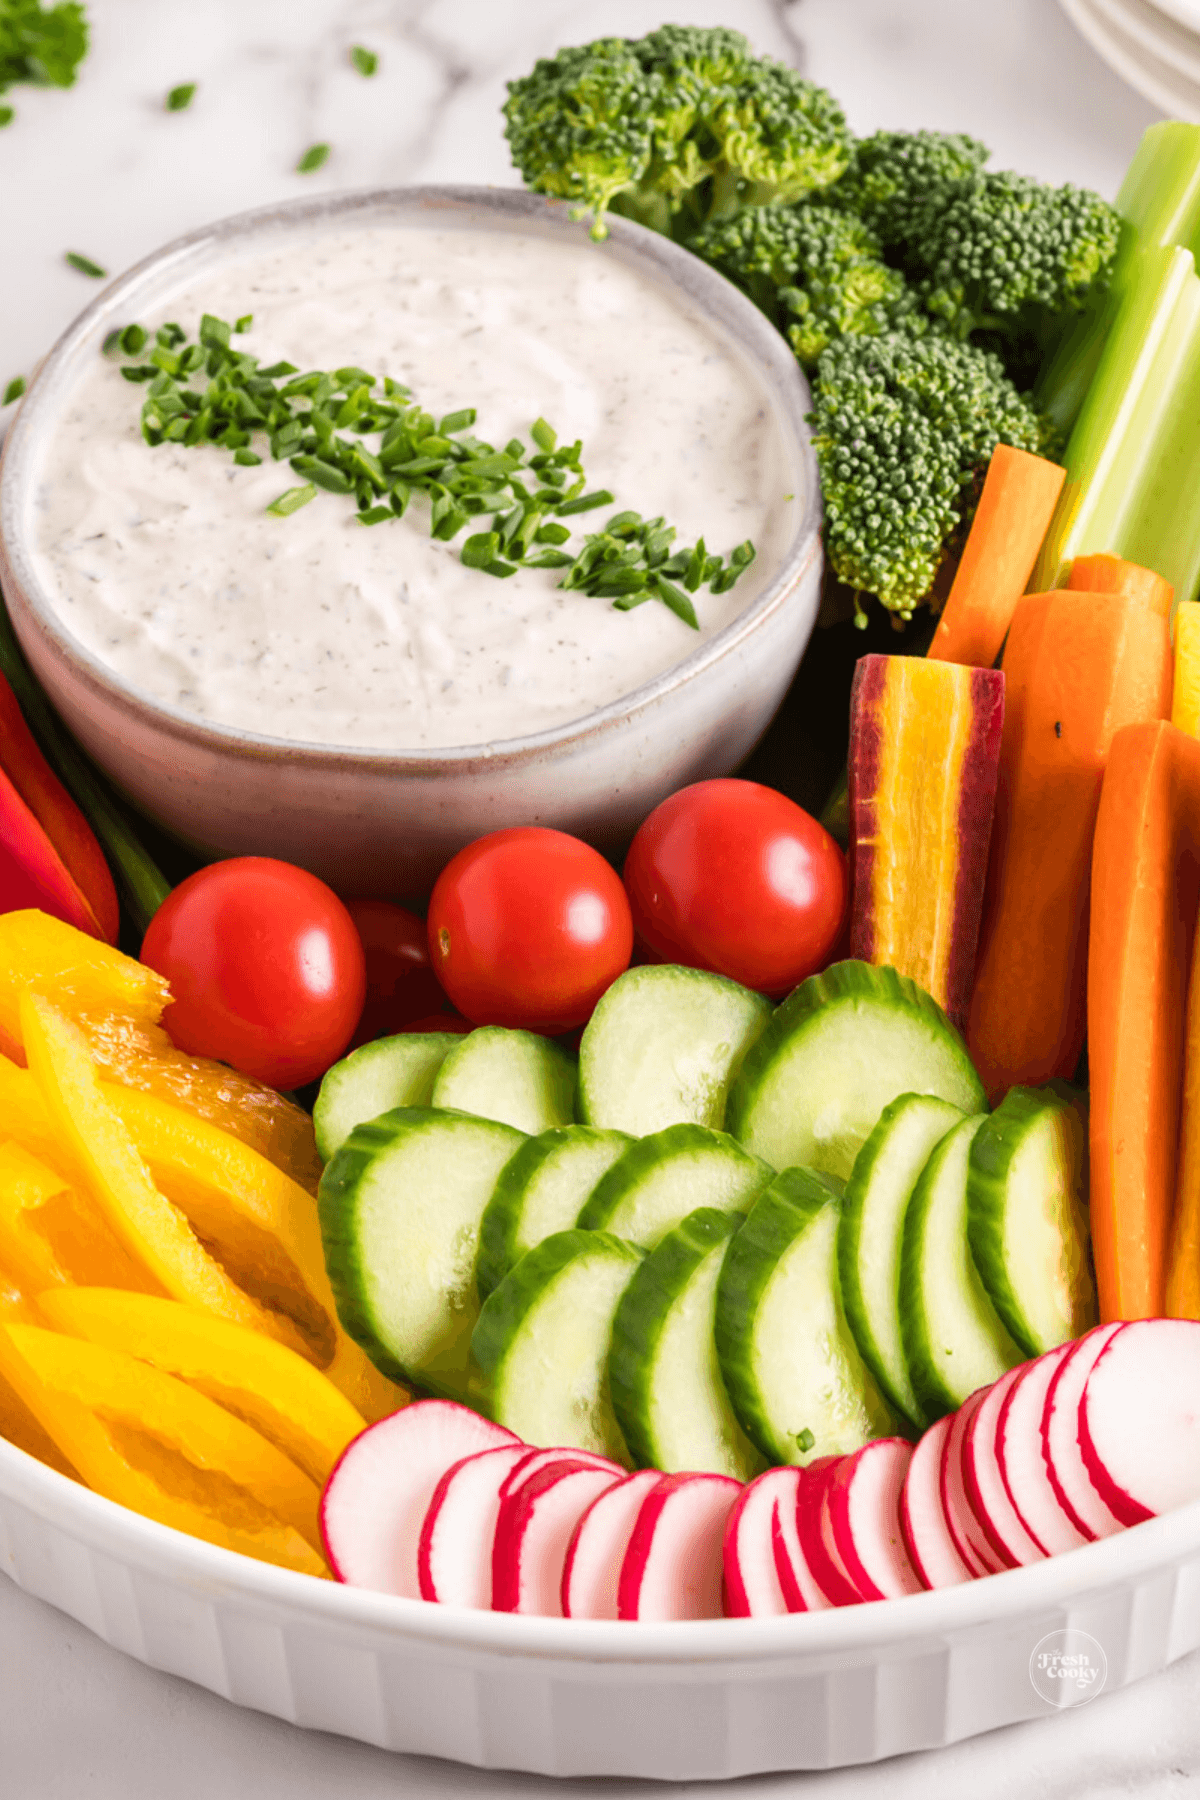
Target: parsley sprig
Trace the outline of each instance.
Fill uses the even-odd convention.
[[[565,570],[560,587],[607,599],[622,611],[656,598],[692,628],[700,628],[691,596],[706,584],[715,594],[729,590],[755,557],[749,540],[724,559],[707,551],[704,541],[674,550],[675,530],[661,517],[646,519],[633,510],[619,511],[575,551],[568,549],[572,529],[560,522],[615,503],[611,491],[587,488],[580,441],[560,446],[554,429],[542,418],[532,425],[529,444],[514,437],[501,450],[475,436],[476,409],[466,407],[437,419],[415,402],[408,388],[352,365],[332,371],[302,371],[285,360],[266,367],[231,341],[251,330],[251,314],[230,323],[205,313],[195,343],[173,322],[150,334],[137,323],[111,335],[105,349],[122,356],[125,380],[146,386],[141,432],[148,443],[216,444],[230,451],[240,466],[261,464],[257,442],[302,479],[270,503],[267,512],[285,518],[313,500],[319,490],[355,499],[358,524],[370,528],[405,514],[418,493],[428,501],[431,536],[452,542],[476,520],[491,520],[465,537],[459,554],[464,565],[504,580],[521,567]]]

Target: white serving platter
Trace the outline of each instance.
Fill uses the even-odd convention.
[[[471,1612],[346,1588],[252,1561],[149,1522],[85,1490],[0,1440],[0,1566],[20,1587],[66,1612],[115,1648],[249,1708],[392,1750],[438,1756],[482,1767],[561,1775],[695,1780],[849,1765],[949,1743],[1056,1710],[1032,1685],[1029,1662],[1043,1638],[1064,1630],[1085,1631],[1102,1653],[1105,1692],[1145,1677],[1200,1646],[1200,1503],[1042,1564],[943,1591],[814,1615],[656,1625],[551,1620]]]
[[[1058,0],[1061,7],[1084,38],[1108,66],[1138,92],[1161,108],[1167,116],[1200,122],[1200,83],[1190,77],[1196,43],[1162,16],[1160,29],[1150,33],[1147,23],[1155,18],[1151,8],[1139,4],[1136,11],[1117,0]],[[1167,34],[1184,40],[1190,53],[1184,58],[1173,43],[1166,42]]]

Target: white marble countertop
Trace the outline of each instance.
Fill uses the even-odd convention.
[[[177,234],[222,215],[316,189],[437,181],[513,183],[498,115],[506,81],[558,45],[650,30],[665,16],[650,0],[144,0],[89,0],[94,46],[74,91],[12,90],[18,119],[0,134],[0,389],[37,361],[95,288],[64,262],[65,251],[81,252],[115,273]],[[300,1732],[134,1664],[7,1582],[0,1582],[0,1792],[6,1800],[243,1800],[369,1800],[397,1790],[478,1798],[548,1787],[538,1778],[482,1774]],[[1103,66],[1048,0],[694,0],[673,17],[743,28],[759,50],[790,59],[837,94],[860,132],[884,125],[968,130],[992,145],[996,164],[1113,193],[1143,130],[1157,113]],[[1200,1657],[1189,1658],[1162,1676],[1084,1708],[947,1750],[868,1769],[739,1783],[742,1792],[927,1799],[1019,1795],[1025,1800],[1182,1795],[1200,1775]],[[332,145],[318,174],[297,175],[294,164],[313,142]],[[165,93],[184,81],[199,84],[187,112],[165,112]],[[367,81],[348,62],[355,43],[379,53],[378,73]],[[614,1784],[568,1783],[566,1793],[614,1792]]]

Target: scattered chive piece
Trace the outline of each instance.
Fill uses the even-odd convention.
[[[0,105],[0,129],[10,124],[15,116],[15,109],[8,105]]]
[[[18,375],[9,382],[4,391],[0,406],[8,406],[20,398],[26,392],[26,382],[24,376]]]
[[[373,76],[377,71],[379,59],[377,54],[360,45],[356,45],[352,49],[350,54],[353,65],[360,75],[367,77]]]
[[[151,337],[139,324],[111,331],[104,350],[148,359],[123,363],[120,374],[134,384],[147,384],[140,422],[146,443],[215,444],[231,452],[236,466],[259,466],[264,458],[250,444],[255,431],[263,432],[272,459],[287,462],[304,483],[283,492],[265,510],[285,518],[315,498],[318,490],[355,499],[357,522],[371,527],[404,515],[415,491],[430,502],[429,531],[433,539],[451,543],[477,518],[459,553],[464,565],[505,580],[521,567],[564,570],[561,588],[606,601],[623,612],[657,599],[692,629],[700,627],[689,593],[707,584],[715,594],[732,587],[755,554],[748,540],[724,558],[709,554],[702,538],[695,546],[673,548],[676,532],[662,516],[648,519],[634,509],[618,510],[572,554],[569,529],[554,516],[589,512],[614,502],[609,490],[587,490],[580,441],[559,447],[554,430],[540,417],[529,430],[535,451],[514,437],[500,451],[473,435],[476,409],[459,408],[437,420],[412,399],[409,388],[351,364],[332,371],[301,371],[285,360],[262,368],[253,354],[232,347],[231,338],[250,330],[253,318],[243,314],[235,324],[205,313],[194,344],[176,321],[164,323]]]
[[[296,172],[303,173],[309,173],[320,169],[327,159],[330,153],[331,147],[328,143],[317,143],[310,146],[302,156],[296,165]]]
[[[165,109],[172,112],[182,111],[188,108],[197,90],[197,84],[193,82],[177,85],[168,92],[165,102]]]
[[[815,1444],[815,1437],[810,1429],[806,1428],[793,1435],[801,1453],[807,1453]]]
[[[74,251],[65,252],[65,260],[69,266],[81,273],[92,278],[101,279],[106,277],[107,271],[88,257]]]
[[[317,488],[311,483],[286,490],[266,508],[267,513],[281,517],[286,517],[292,514],[308,503],[316,496]]]

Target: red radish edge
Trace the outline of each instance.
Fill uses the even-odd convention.
[[[1073,1345],[1068,1343],[1049,1351],[1025,1367],[1004,1398],[997,1423],[995,1437],[996,1458],[1007,1494],[1019,1519],[1033,1538],[1045,1545],[1048,1554],[1064,1553],[1088,1541],[1075,1526],[1056,1493],[1047,1463],[1042,1428],[1046,1396],[1057,1370]]]
[[[1085,1384],[1079,1407],[1079,1440],[1085,1466],[1105,1505],[1125,1526],[1138,1523],[1200,1497],[1200,1322],[1181,1319],[1153,1319],[1128,1322],[1106,1342]],[[1117,1480],[1114,1470],[1124,1468],[1132,1479],[1129,1485]]]
[[[912,1453],[901,1494],[900,1524],[913,1567],[928,1589],[957,1585],[974,1578],[974,1569],[963,1559],[947,1521],[941,1495],[941,1469],[945,1444],[953,1424],[953,1415],[944,1416],[925,1431]]]
[[[1017,1365],[991,1385],[967,1426],[962,1445],[962,1470],[967,1499],[996,1555],[1013,1566],[1026,1566],[1047,1556],[1045,1546],[1025,1526],[1010,1498],[1001,1473],[996,1450],[996,1435],[1000,1414],[1011,1390],[1029,1365]]]
[[[798,1469],[787,1467],[769,1469],[748,1484],[735,1501],[726,1525],[723,1547],[723,1610],[728,1617],[775,1616],[803,1608],[803,1601],[793,1575],[790,1586],[798,1604],[793,1605],[786,1589],[775,1542],[780,1504],[794,1506]]]
[[[951,1418],[951,1425],[943,1446],[940,1476],[940,1495],[946,1522],[961,1557],[975,1576],[1002,1572],[1008,1562],[994,1551],[971,1507],[963,1481],[962,1446],[966,1431],[989,1389],[983,1387],[970,1395]]]
[[[900,1526],[900,1495],[912,1454],[912,1445],[900,1438],[880,1438],[871,1441],[834,1468],[828,1483],[828,1505],[835,1546],[850,1579],[865,1601],[898,1598],[921,1590],[922,1584],[907,1554]]]
[[[1079,1440],[1080,1409],[1088,1377],[1109,1341],[1125,1327],[1119,1322],[1098,1326],[1072,1344],[1056,1370],[1047,1392],[1041,1427],[1044,1456],[1051,1487],[1071,1522],[1089,1542],[1113,1533],[1121,1522],[1107,1506],[1092,1481]]]
[[[561,1596],[565,1559],[570,1540],[585,1511],[597,1497],[625,1477],[625,1471],[603,1459],[573,1457],[569,1451],[528,1471],[529,1465],[519,1464],[501,1490],[492,1548],[492,1611],[533,1613],[561,1617]]]
[[[803,1468],[797,1491],[796,1519],[801,1552],[816,1584],[830,1606],[858,1604],[863,1598],[836,1554],[828,1519],[828,1484],[842,1458],[831,1456],[817,1459]]]
[[[729,1477],[707,1473],[663,1475],[642,1503],[622,1564],[618,1584],[618,1614],[621,1619],[695,1619],[721,1616],[722,1549],[727,1518],[743,1485]]]
[[[420,1534],[431,1496],[447,1467],[481,1450],[520,1443],[515,1435],[456,1402],[441,1400],[416,1401],[365,1428],[344,1450],[326,1482],[320,1505],[320,1530],[328,1561],[336,1578],[346,1583],[413,1598],[421,1597],[416,1563]]]
[[[418,1546],[417,1565],[421,1597],[430,1602],[463,1604],[486,1610],[491,1608],[491,1556],[501,1488],[516,1467],[536,1453],[522,1445],[505,1445],[478,1452],[453,1464],[439,1480],[427,1509]],[[440,1538],[451,1532],[452,1592],[439,1592],[438,1567],[442,1562]],[[478,1597],[463,1597],[469,1591]]]
[[[661,1477],[658,1470],[641,1470],[618,1481],[592,1501],[573,1532],[564,1563],[561,1591],[562,1614],[566,1617],[617,1619],[617,1594],[620,1569],[642,1503]]]

